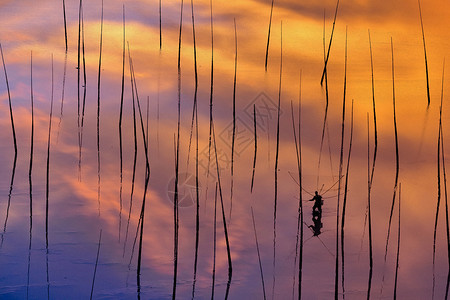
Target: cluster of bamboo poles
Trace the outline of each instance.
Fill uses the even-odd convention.
[[[347,76],[347,31],[346,29],[344,77],[336,218],[334,298],[345,297],[345,221],[353,132],[353,99],[350,114],[351,121],[346,164],[344,158],[347,107],[346,100]],[[134,154],[131,191],[123,253],[125,255],[134,195],[138,146],[137,138],[139,124],[142,135],[146,164],[144,192],[129,265],[130,269],[137,242],[138,252],[136,277],[138,298],[141,298],[141,273],[146,197],[150,178],[148,116],[148,99],[147,103],[147,130],[145,127],[130,48],[128,44],[128,59],[130,71],[133,114]],[[229,296],[233,273],[231,250],[217,150],[213,111],[214,89],[214,36],[212,0],[210,0],[211,60],[211,73],[209,107],[208,177],[212,154],[217,172],[214,197],[214,244],[211,299],[215,294],[217,202],[219,198],[228,260],[228,278],[225,295],[225,300]],[[293,288],[293,299],[297,282],[297,296],[300,300],[302,295],[304,228],[304,217],[302,192],[301,71],[300,76],[297,121],[295,120],[293,103],[291,101],[291,113],[293,136],[295,147],[298,173],[299,195]],[[175,179],[173,207],[174,238],[172,299],[176,299],[177,287],[179,239],[179,199],[181,103],[181,62],[183,15],[183,0],[181,0],[177,64],[178,80],[177,131],[174,137],[175,167]],[[191,0],[194,68],[194,78],[195,82],[187,164],[188,167],[192,139],[195,134],[196,224],[192,293],[193,300],[196,290],[199,242],[200,237],[198,147],[198,76],[194,1]],[[369,114],[367,114],[368,134],[368,168],[367,207],[364,229],[367,221],[369,250],[369,268],[367,292],[367,299],[371,298],[372,286],[373,261],[371,197],[377,154],[378,143],[375,92],[371,38],[368,31],[371,71],[374,142],[373,156],[371,160]],[[77,82],[78,168],[81,181],[81,167],[86,94],[86,77],[83,2],[80,0],[78,13]],[[400,246],[400,208],[401,184],[399,180],[399,151],[396,112],[393,41],[391,37],[393,117],[396,155],[396,170],[384,256],[384,265],[386,265],[391,229],[396,201],[398,198],[398,226],[395,277],[393,297],[397,298],[397,288]],[[278,184],[278,168],[280,140],[280,127],[283,63],[283,27],[281,22],[279,85],[278,90],[276,149],[274,168],[274,186],[272,299],[276,298],[276,255]],[[434,232],[433,255],[433,298],[435,287],[435,268],[436,236],[441,196],[441,173],[443,173],[448,253],[450,259],[449,224],[442,119],[442,108],[444,76],[443,72],[439,125],[437,164],[438,168],[438,196]],[[122,68],[119,124],[120,162],[120,177],[119,242],[121,238],[122,224],[123,190],[123,149],[122,126],[125,82],[126,46],[125,6],[123,6],[123,19]],[[27,295],[29,283],[33,217],[33,190],[32,177],[34,149],[34,107],[33,84],[33,61],[31,52],[30,66],[31,134],[29,169],[29,245]],[[103,27],[103,2],[102,0],[97,85],[97,193],[99,216],[101,211],[100,124]],[[234,20],[235,51],[232,108],[233,130],[232,134],[231,163],[230,208],[228,222],[231,220],[234,180],[234,158],[236,134],[236,99],[238,56],[238,42],[236,21]],[[50,107],[47,152],[46,195],[46,220],[45,224],[48,294],[50,287],[48,264],[49,244],[49,189],[50,153],[54,91],[53,61],[52,57],[51,103]],[[14,148],[14,158],[7,206],[7,210],[0,247],[3,243],[7,225],[14,182],[17,159],[17,143],[10,90],[3,51],[0,43],[0,48],[8,96],[8,100]],[[320,83],[325,84],[326,104],[319,154],[319,166],[327,123],[328,101],[328,76],[327,69],[339,5],[338,0],[336,6],[329,44],[326,48],[324,35],[324,66]],[[66,80],[68,45],[65,0],[62,0],[63,7],[65,42],[65,58],[58,132],[63,116],[64,95]],[[266,289],[254,211],[251,206],[251,215],[261,278],[263,296],[266,300]],[[250,190],[253,192],[255,175],[257,164],[257,142],[256,109],[254,105],[253,110],[254,132],[254,155]],[[427,109],[430,105],[430,92],[424,30],[419,0],[419,8],[424,52],[427,88]],[[265,62],[266,73],[269,57],[269,48],[274,1],[271,3]],[[101,245],[102,233],[101,228],[99,238],[91,291],[92,298]],[[159,50],[163,47],[162,24],[162,4],[159,0]],[[447,296],[450,282],[448,279],[446,289]],[[341,188],[343,188],[343,199],[341,205]],[[136,105],[140,117],[137,121]],[[385,281],[383,272],[382,286]]]

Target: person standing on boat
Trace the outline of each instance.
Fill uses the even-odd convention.
[[[322,211],[322,206],[323,202],[321,194],[320,196],[316,190],[315,193],[314,197],[310,200],[308,201],[315,201],[312,210],[313,208],[313,213],[317,210],[321,215]]]

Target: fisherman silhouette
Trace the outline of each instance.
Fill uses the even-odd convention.
[[[312,220],[314,224],[315,225],[311,225],[307,226],[313,231],[313,236],[319,236],[321,233],[321,228],[323,227],[323,223],[321,221],[321,213],[317,212],[319,211],[314,211],[313,214]]]
[[[315,202],[312,209],[313,209],[313,215],[316,211],[321,214],[322,212],[322,206],[323,202],[321,194],[320,196],[316,190],[315,193],[314,197],[310,200],[308,201],[315,201]]]

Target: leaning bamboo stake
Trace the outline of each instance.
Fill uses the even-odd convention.
[[[124,88],[124,84],[125,62],[125,39],[126,35],[125,26],[125,7],[123,4],[123,37],[122,68],[121,92],[120,102],[119,123],[119,144],[120,166],[120,183],[119,200],[120,204],[119,215],[119,241],[120,243],[121,231],[123,198],[122,200],[123,178],[123,151],[122,128],[123,104]]]
[[[420,0],[418,0],[419,9],[419,13],[421,26],[422,35],[424,52],[425,68],[426,75],[427,89],[427,109],[429,108],[430,104],[430,95],[429,78],[428,65],[426,49],[425,38],[423,25],[422,14],[421,9]]]
[[[447,250],[448,258],[450,259],[450,232],[449,223],[448,202],[447,184],[446,177],[445,158],[444,141],[444,137],[443,133],[442,124],[441,123],[440,130],[441,137],[442,159],[443,172],[444,188],[445,209],[446,223],[447,245]],[[447,280],[445,296],[445,299],[448,299],[448,293],[450,285],[450,260],[449,262],[449,272]]]
[[[267,72],[268,59],[269,49],[270,39],[271,29],[272,19],[274,3],[274,0],[271,1],[271,6],[269,22],[268,33],[266,49],[265,60],[265,71]]]
[[[136,80],[135,78],[133,64],[130,55],[130,65],[133,83],[132,87],[135,91],[136,99],[140,120],[144,149],[145,154],[146,168],[145,180],[143,197],[139,220],[138,229],[140,224],[140,230],[139,247],[138,254],[137,271],[136,276],[137,274],[138,297],[140,297],[140,283],[141,267],[142,257],[143,235],[144,229],[145,211],[146,199],[149,182],[150,174],[150,169],[148,148],[145,128],[144,127],[142,112],[140,104],[138,92]],[[134,244],[133,247],[134,250]]]
[[[228,278],[225,295],[225,300],[229,299],[228,298],[231,284],[232,276],[232,263],[230,245],[228,234],[227,224],[226,219],[223,201],[222,190],[220,176],[220,167],[219,167],[217,150],[215,134],[214,127],[214,122],[212,125],[212,129],[214,148],[215,158],[217,173],[217,179],[219,191],[220,200],[221,204],[222,216],[222,220],[223,222],[225,239],[227,251],[228,265]]]
[[[345,123],[345,113],[346,97],[347,75],[347,27],[346,29],[345,52],[344,77],[343,97],[342,112],[341,135],[340,159],[339,168],[338,191],[337,205],[336,216],[336,243],[335,266],[335,285],[334,294],[335,300],[339,299],[338,298],[338,294],[339,288],[338,284],[339,280],[339,275],[338,271],[339,267],[339,234],[338,227],[339,229],[340,206],[340,201],[341,181],[343,169],[343,155]],[[343,289],[343,295],[345,292]]]
[[[327,66],[329,58],[331,47],[333,37],[335,26],[335,24],[337,16],[339,4],[339,0],[337,0],[337,2],[334,17],[332,28],[329,45],[328,47],[326,59],[324,64],[324,68],[322,74],[321,80],[321,84],[322,86],[323,82],[327,69]]]
[[[214,207],[214,217],[213,234],[214,232],[213,239],[213,257],[212,278],[212,283],[211,300],[214,300],[215,286],[216,263],[216,247],[217,241],[216,243],[217,233],[217,195],[218,185],[217,181],[215,186]]]
[[[48,232],[49,218],[48,220],[49,214],[49,190],[50,162],[50,157],[51,135],[52,124],[53,104],[53,89],[54,91],[53,80],[54,75],[53,72],[53,54],[52,57],[52,72],[51,103],[50,109],[49,124],[48,136],[47,151],[46,172],[46,221],[45,225],[46,235],[46,243],[48,246]]]
[[[125,251],[128,238],[129,227],[131,216],[132,209],[133,205],[133,199],[135,183],[136,171],[137,157],[138,153],[137,134],[136,114],[135,101],[135,94],[133,86],[134,86],[132,68],[130,49],[129,48],[129,43],[128,46],[129,62],[130,68],[131,90],[132,94],[132,98],[133,120],[133,128],[134,148],[133,169],[132,173],[132,177],[130,197],[128,216],[124,243],[123,256],[125,255]]]
[[[30,87],[31,109],[31,127],[30,158],[28,178],[29,180],[29,238],[28,259],[27,282],[27,300],[29,297],[29,291],[30,269],[31,257],[32,235],[32,224],[33,224],[32,220],[33,216],[32,209],[33,205],[32,192],[32,174],[33,156],[34,134],[34,111],[33,78],[33,65],[32,52],[31,50],[30,67],[31,70],[30,75]]]
[[[303,256],[303,226],[304,222],[303,217],[303,209],[302,186],[302,171],[301,148],[301,76],[302,72],[300,70],[300,83],[298,105],[298,144],[297,141],[297,137],[295,127],[295,120],[293,112],[293,106],[291,101],[291,113],[293,129],[294,141],[296,150],[297,164],[298,174],[299,178],[298,182],[299,188],[299,204],[297,222],[296,249],[296,253],[295,256],[294,265],[296,265],[297,255],[299,260],[298,263],[298,299],[300,300],[302,296],[302,278]],[[295,275],[294,273],[293,288],[293,298],[295,291],[294,292],[295,285]]]
[[[199,242],[200,238],[200,202],[198,174],[198,120],[197,105],[198,83],[197,55],[197,49],[195,39],[195,30],[194,7],[194,2],[195,1],[191,0],[192,22],[192,32],[194,51],[194,78],[195,82],[194,97],[194,104],[192,114],[191,135],[189,141],[189,149],[191,144],[192,132],[192,128],[195,117],[195,197],[195,240],[195,248],[194,271],[194,279],[192,283],[192,300],[195,296],[195,286],[197,282],[198,253]],[[188,155],[188,162],[189,160],[189,153]],[[190,150],[187,152],[190,153]]]
[[[253,206],[251,206],[251,211],[253,228],[254,232],[256,247],[259,265],[260,273],[262,284],[263,296],[264,300],[266,300],[266,296],[264,280],[262,265],[259,246],[258,240],[256,227],[254,215]]]
[[[276,147],[276,151],[274,171],[274,206],[273,229],[273,269],[272,292],[272,299],[274,299],[276,278],[276,225],[277,213],[278,191],[278,168],[279,146],[280,129],[281,99],[282,75],[282,67],[283,63],[282,56],[283,51],[282,44],[282,22],[281,20],[280,53],[280,67],[279,86],[278,95],[277,118],[277,128]]]
[[[371,205],[370,192],[371,188],[370,173],[370,136],[369,127],[370,129],[369,122],[369,115],[367,112],[367,155],[368,189],[367,217],[368,221],[368,228],[369,250],[369,274],[368,279],[367,300],[371,299],[370,298],[371,287],[373,272],[373,251],[372,242],[371,209]]]
[[[100,42],[99,65],[98,69],[97,102],[97,167],[98,187],[97,192],[98,206],[99,216],[101,209],[100,211],[101,182],[101,178],[100,173],[101,175],[100,154],[100,102],[101,80],[101,74],[102,54],[103,32],[103,0],[102,0],[101,17],[101,21]]]
[[[398,135],[397,128],[396,113],[395,90],[394,69],[394,65],[393,42],[391,36],[391,45],[392,67],[392,73],[393,95],[393,112],[394,132],[396,152],[396,169],[394,185],[392,202],[389,219],[387,236],[386,240],[386,244],[384,258],[384,268],[386,265],[387,257],[390,234],[391,224],[394,210],[396,194],[398,186],[399,170],[399,156]],[[384,277],[384,272],[383,270],[382,284],[381,291],[383,291]]]
[[[67,54],[68,48],[68,39],[67,30],[66,13],[65,4],[65,0],[62,1],[63,11],[64,28],[65,38],[65,51]]]
[[[80,66],[81,60],[81,42],[82,8],[82,0],[80,0],[79,4],[78,13],[78,35],[77,58],[77,123],[78,145],[79,149],[78,166],[78,178],[80,182],[81,180],[81,148],[80,117],[80,106],[81,96],[80,92],[81,72]]]
[[[0,51],[2,59],[3,66],[5,77],[6,84],[8,96],[8,100],[10,116],[11,124],[13,139],[15,154],[16,156],[17,154],[17,142],[15,130],[13,114],[11,96],[10,91],[8,78],[7,73],[6,66],[5,62],[2,47],[0,42]]]
[[[325,81],[325,97],[326,103],[324,112],[324,116],[322,130],[320,146],[319,151],[318,165],[317,182],[316,184],[318,188],[319,182],[320,172],[321,160],[323,145],[326,129],[328,134],[327,120],[329,103],[329,97],[328,80],[327,71],[325,71],[324,79]],[[324,9],[323,30],[323,58],[325,64],[326,59],[326,55],[325,34],[325,11]],[[331,150],[330,152],[330,164],[332,170],[331,155]],[[329,149],[330,149],[330,145],[329,140],[330,142],[329,135],[328,136],[328,143]]]
[[[254,183],[255,171],[256,167],[257,151],[257,131],[256,112],[256,106],[254,103],[253,108],[253,115],[254,133],[254,155],[252,172],[251,187],[251,192],[252,194]]]
[[[193,49],[194,59],[194,78],[195,82],[193,108],[193,112],[189,145],[188,156],[188,162],[189,160],[190,146],[191,142],[194,120],[195,119],[196,145],[195,154],[196,166],[195,164],[196,180],[196,228],[195,247],[194,270],[194,274],[192,292],[192,300],[195,296],[195,291],[197,279],[198,258],[199,242],[200,218],[199,203],[199,194],[198,161],[198,111],[197,106],[198,84],[197,52],[196,45],[195,25],[194,12],[194,7],[193,0],[191,0],[192,27],[193,31]]]
[[[394,294],[393,299],[396,300],[397,298],[397,291],[398,275],[399,265],[400,249],[401,229],[401,182],[399,185],[398,204],[398,228],[397,247],[396,267],[395,273],[394,288]]]
[[[442,75],[441,96],[440,106],[439,113],[439,121],[438,136],[437,159],[437,179],[438,189],[436,209],[434,228],[433,239],[433,249],[432,268],[433,272],[432,285],[432,299],[434,299],[435,287],[435,266],[436,246],[437,230],[440,205],[441,197],[441,181],[440,183],[441,175],[440,164],[441,154],[441,140],[442,134],[441,130],[442,124],[442,113],[443,97],[444,79],[445,63],[444,59],[444,63]]]
[[[445,158],[444,141],[444,137],[443,133],[442,124],[441,123],[440,130],[441,137],[442,159],[443,172],[444,188],[445,209],[446,223],[447,245],[447,250],[448,258],[450,259],[450,232],[449,223],[448,202],[447,184],[446,177]],[[450,260],[449,261],[449,268],[447,282],[446,287],[445,300],[449,299],[448,298],[448,293],[450,285]]]
[[[345,218],[347,198],[348,187],[349,171],[350,162],[352,146],[353,136],[353,106],[354,102],[352,99],[351,116],[351,123],[349,147],[347,161],[345,180],[344,191],[344,196],[342,209],[341,230],[341,249],[342,271],[342,281],[341,279],[343,294],[345,298],[345,284],[344,286],[345,278],[345,267],[344,269],[345,263],[345,243],[344,234]]]
[[[371,172],[368,166],[368,170],[370,173],[368,180],[368,216],[369,238],[369,279],[368,284],[367,299],[370,299],[371,287],[373,271],[373,256],[372,237],[371,214],[371,191],[373,183],[374,172],[375,168],[377,153],[378,140],[377,137],[376,109],[375,104],[374,79],[373,70],[373,61],[371,41],[370,34],[370,30],[368,31],[369,39],[369,45],[371,64],[371,71],[372,93],[373,114],[374,126],[374,149],[372,165]],[[368,158],[368,163],[370,160]]]
[[[102,230],[100,230],[98,245],[96,259],[94,271],[91,288],[90,299],[92,300],[93,298],[94,286],[96,275],[99,258],[100,252],[101,242],[102,234]]]
[[[178,108],[177,131],[176,147],[175,170],[174,205],[173,209],[174,215],[174,267],[173,278],[172,295],[172,299],[175,300],[176,296],[177,279],[178,265],[178,234],[179,226],[178,203],[178,191],[179,169],[180,128],[181,104],[181,43],[182,31],[183,9],[183,0],[181,0],[179,33],[178,54],[177,72],[178,78]]]
[[[9,212],[11,201],[12,194],[14,183],[15,174],[17,159],[17,142],[15,130],[13,114],[11,97],[8,78],[7,73],[2,47],[0,42],[0,52],[4,71],[7,90],[10,116],[13,140],[14,150],[14,159],[11,178],[9,191],[8,196],[8,200],[6,213],[3,231],[3,234],[1,235],[0,250],[2,247],[3,243],[7,225],[9,217]]]
[[[233,120],[232,139],[231,162],[231,174],[230,197],[230,210],[229,217],[231,221],[231,218],[233,204],[233,197],[234,175],[234,157],[235,147],[236,125],[236,91],[237,69],[237,63],[238,55],[237,57],[238,52],[237,47],[237,37],[236,22],[234,18],[235,47],[235,55],[234,74],[233,91],[232,104]]]
[[[31,68],[30,81],[30,87],[31,109],[31,135],[30,148],[29,171],[28,175],[29,183],[29,203],[30,225],[30,247],[31,245],[31,240],[32,222],[33,212],[32,207],[33,209],[32,187],[32,171],[33,165],[34,143],[34,107],[34,103],[33,80],[33,60],[32,51],[31,53],[30,64]]]

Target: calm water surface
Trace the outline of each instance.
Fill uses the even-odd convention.
[[[271,3],[267,1],[213,1],[214,40],[213,107],[217,153],[233,270],[229,299],[264,299],[251,214],[253,206],[267,298],[281,299],[297,298],[298,264],[296,249],[299,186],[290,108],[291,100],[297,113],[300,76],[302,72],[302,135],[304,230],[302,293],[303,299],[330,299],[334,298],[336,228],[346,28],[348,41],[348,53],[344,153],[344,172],[349,145],[351,103],[354,99],[353,147],[350,164],[345,225],[345,299],[367,298],[369,271],[369,244],[366,217],[367,197],[367,116],[370,124],[370,166],[373,158],[374,136],[371,71],[368,29],[372,40],[378,147],[371,197],[373,256],[372,298],[389,299],[393,296],[398,234],[398,190],[396,199],[386,263],[384,259],[389,216],[392,203],[396,168],[391,71],[391,36],[394,44],[396,111],[400,162],[399,179],[401,186],[401,237],[397,291],[398,299],[431,299],[434,278],[436,299],[444,299],[448,271],[445,220],[444,175],[441,166],[441,201],[436,238],[435,268],[433,273],[433,236],[438,195],[438,173],[437,152],[443,58],[450,48],[448,41],[449,3],[437,0],[421,3],[427,50],[431,104],[427,110],[427,84],[418,3],[404,0],[395,2],[343,1],[339,8],[328,65],[329,106],[323,146],[320,153],[326,98],[320,79],[323,68],[323,20],[325,11],[325,43],[328,48],[336,2],[288,1],[274,2],[267,73],[264,68]],[[159,48],[159,1],[105,1],[104,12],[100,98],[100,188],[97,170],[97,85],[100,42],[101,1],[84,2],[83,7],[87,82],[81,163],[79,169],[78,108],[78,1],[66,1],[68,46],[63,108],[62,101],[65,52],[62,1],[38,1],[0,1],[0,37],[9,80],[18,149],[16,167],[6,84],[3,72],[0,78],[0,217],[2,228],[0,252],[0,299],[78,299],[90,297],[101,230],[102,234],[93,290],[94,299],[132,299],[138,297],[137,279],[138,237],[134,253],[133,248],[144,193],[145,155],[139,118],[137,125],[138,152],[128,236],[125,242],[132,187],[134,151],[133,109],[128,57],[126,61],[123,115],[123,172],[121,209],[119,122],[122,68],[122,3],[126,13],[126,38],[130,47],[144,124],[148,105],[150,179],[146,202],[140,282],[141,299],[167,299],[172,298],[174,233],[173,199],[175,175],[174,138],[177,132],[177,66],[180,2],[162,0],[162,49]],[[208,176],[209,112],[211,67],[210,1],[194,1],[198,74],[198,91],[200,219],[196,299],[211,298],[214,252],[214,193],[217,174],[213,149]],[[196,219],[195,192],[195,130],[189,154],[189,141],[194,93],[194,58],[190,1],[184,1],[181,52],[181,122],[179,156],[179,235],[177,299],[191,298],[194,273]],[[224,298],[228,277],[228,260],[220,204],[217,210],[217,236],[215,297]],[[283,34],[283,61],[281,83],[275,270],[273,266],[273,231],[277,118],[280,70],[281,19]],[[238,47],[233,204],[231,209],[232,106],[235,50],[233,18],[237,24]],[[52,82],[51,54],[54,60],[54,96],[49,168],[48,229],[46,243],[46,179],[47,145]],[[306,226],[313,225],[311,197],[316,189],[323,194],[322,230],[318,237]],[[31,196],[29,176],[31,136],[31,50],[33,55],[34,134]],[[448,157],[448,105],[446,100],[450,87],[445,78],[443,85],[443,126],[444,154]],[[253,103],[257,111],[258,152],[253,192],[250,192],[254,147]],[[342,217],[344,178],[341,183],[340,213]],[[343,297],[339,267],[339,298]],[[32,202],[32,225],[30,229],[30,195]],[[81,71],[81,100],[83,91],[83,75]]]

